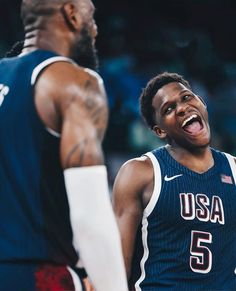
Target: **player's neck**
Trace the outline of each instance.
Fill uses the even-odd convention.
[[[210,169],[214,165],[214,161],[210,147],[205,147],[207,148],[200,149],[197,151],[190,151],[184,148],[180,147],[173,147],[169,145],[166,146],[166,147],[170,155],[179,163],[193,171],[199,173],[203,173]]]
[[[69,56],[70,46],[70,41],[63,31],[59,31],[56,28],[53,34],[51,30],[41,29],[35,29],[30,31],[26,32],[24,43],[24,47],[22,53],[27,53],[33,51],[37,49],[41,49],[45,50],[52,51],[60,55],[68,57]]]

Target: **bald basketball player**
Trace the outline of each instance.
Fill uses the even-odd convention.
[[[2,59],[0,63],[0,181],[0,290],[9,291],[22,290],[26,291],[39,290],[85,290],[80,269],[84,267],[95,289],[99,291],[128,291],[121,251],[119,234],[109,199],[107,176],[101,145],[107,125],[108,107],[102,79],[91,69],[95,69],[97,64],[95,45],[97,29],[93,16],[95,7],[90,0],[22,0],[21,12],[25,33],[24,46],[20,56]]]

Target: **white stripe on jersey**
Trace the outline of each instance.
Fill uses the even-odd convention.
[[[59,138],[62,136],[60,135],[62,134],[58,133],[52,129],[48,127],[46,127],[46,129],[49,133],[55,137]]]
[[[82,291],[82,286],[80,280],[80,279],[73,269],[71,269],[68,265],[67,268],[70,273],[74,284],[75,290],[76,291]]]
[[[157,159],[154,155],[153,153],[149,152],[145,154],[145,156],[149,157],[152,163],[154,171],[154,187],[152,195],[150,200],[148,204],[144,210],[144,214],[145,214],[147,218],[152,212],[159,198],[161,190],[162,182],[161,171],[159,163]]]
[[[230,165],[230,166],[232,173],[232,174],[234,178],[235,186],[236,184],[236,158],[231,155],[227,153],[224,153],[226,156]]]
[[[143,256],[140,263],[141,272],[141,276],[140,277],[135,284],[135,290],[137,291],[141,291],[140,285],[143,280],[144,280],[146,275],[145,268],[145,263],[147,260],[149,256],[149,250],[147,241],[148,235],[148,229],[147,231],[148,225],[148,217],[152,212],[158,201],[160,195],[162,183],[161,171],[159,163],[156,157],[150,152],[149,152],[144,155],[148,157],[149,157],[152,163],[154,171],[154,187],[152,195],[150,200],[148,204],[144,210],[142,222],[142,240],[144,251]]]
[[[75,62],[71,59],[66,57],[59,56],[55,56],[47,59],[35,67],[32,74],[31,79],[31,85],[34,86],[39,75],[42,70],[46,67],[53,63],[62,61],[64,62],[68,62],[73,64]],[[50,128],[46,127],[46,130],[51,134],[56,137],[60,138],[60,134]]]
[[[36,84],[35,83],[39,74],[44,68],[53,63],[62,61],[65,62],[74,63],[74,61],[73,60],[66,57],[58,56],[54,56],[56,57],[52,57],[48,59],[47,59],[35,67],[32,74],[31,79],[31,84],[32,86]]]

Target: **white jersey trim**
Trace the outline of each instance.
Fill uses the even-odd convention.
[[[235,160],[236,158],[231,155],[227,153],[224,153],[226,156],[228,160],[232,173],[234,180],[235,186],[236,184],[236,164]]]
[[[82,291],[82,286],[80,280],[80,279],[73,269],[71,269],[68,265],[67,268],[72,278],[75,289],[75,291]]]
[[[58,56],[54,56],[56,57],[52,57],[44,61],[35,67],[32,73],[31,78],[31,85],[34,86],[38,77],[40,72],[46,67],[53,63],[61,61],[66,62],[72,63],[73,65],[74,61],[73,60],[66,57]],[[49,133],[55,137],[60,138],[61,135],[52,129],[47,127],[46,128],[46,129]]]
[[[159,163],[157,159],[154,155],[153,153],[149,152],[144,155],[148,157],[149,157],[152,163],[154,172],[154,187],[153,192],[151,198],[144,211],[145,216],[148,217],[152,212],[155,206],[156,205],[160,195],[162,184],[161,170],[160,167]]]
[[[32,86],[36,84],[35,83],[39,74],[44,68],[53,63],[62,61],[65,62],[73,63],[75,62],[71,59],[66,57],[58,56],[54,56],[56,57],[52,57],[48,59],[47,59],[35,67],[32,74],[31,79],[31,84]]]
[[[52,135],[57,138],[60,138],[61,136],[61,134],[48,127],[46,127],[46,130]]]
[[[141,291],[140,285],[143,280],[144,280],[146,275],[145,268],[145,264],[149,256],[149,249],[147,240],[148,236],[148,217],[152,212],[158,201],[160,195],[162,184],[161,169],[158,161],[154,154],[150,152],[149,152],[144,155],[148,157],[149,157],[152,163],[154,172],[154,187],[153,191],[152,196],[148,204],[144,210],[142,221],[142,240],[144,251],[143,256],[140,262],[141,274],[140,278],[139,278],[135,284],[135,290],[137,291]]]
[[[141,274],[140,278],[139,278],[135,284],[135,291],[141,291],[140,284],[145,278],[146,276],[145,267],[145,263],[147,260],[149,256],[149,250],[147,241],[148,233],[147,226],[148,228],[148,221],[146,216],[143,216],[142,223],[142,239],[144,251],[143,256],[140,262]]]

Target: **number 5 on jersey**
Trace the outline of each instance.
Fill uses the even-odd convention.
[[[211,272],[210,271],[212,267],[212,254],[209,248],[208,247],[203,245],[203,244],[207,244],[212,243],[212,237],[211,233],[198,231],[193,230],[191,233],[191,240],[190,253],[191,253],[190,260],[190,266],[193,272],[207,274],[205,273]]]

